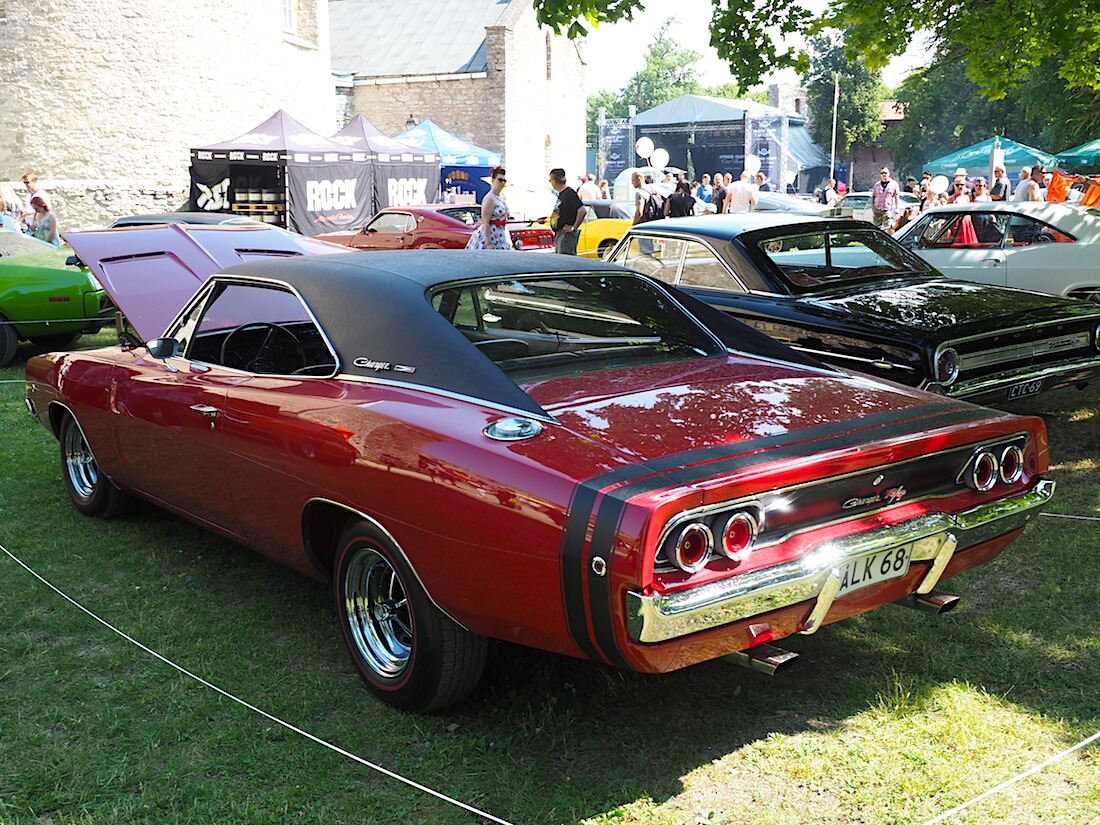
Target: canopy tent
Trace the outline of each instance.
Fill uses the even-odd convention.
[[[1062,165],[1077,168],[1089,168],[1100,167],[1100,137],[1058,154],[1057,158]]]
[[[245,134],[228,141],[191,149],[191,191],[189,208],[193,210],[227,212],[250,216],[308,235],[362,225],[372,215],[371,172],[368,153],[332,141],[311,131],[283,110],[279,111]]]
[[[668,151],[671,165],[691,169],[695,177],[715,170],[732,172],[735,176],[747,167],[756,165],[745,157],[750,154],[760,159],[760,167],[774,183],[783,184],[803,171],[829,167],[829,157],[814,143],[807,130],[805,118],[755,101],[692,95],[684,95],[636,115],[634,119],[635,138],[649,136],[655,145]]]
[[[407,145],[438,154],[440,158],[441,186],[445,193],[473,193],[479,203],[489,191],[491,186],[486,180],[492,168],[501,165],[501,155],[472,144],[445,130],[430,120],[425,120],[416,126],[398,135],[394,139]]]
[[[387,137],[360,113],[340,131],[332,136],[331,140],[354,150],[366,152],[369,156],[372,169],[372,207],[375,212],[385,206],[400,206],[438,202],[440,175],[439,157],[434,151],[413,147]]]
[[[1048,168],[1058,165],[1058,157],[1003,137],[983,141],[927,162],[922,168],[934,174],[953,175],[957,168],[966,168],[970,174],[988,172],[991,164],[995,141],[999,140],[1007,172],[1018,172],[1020,167],[1034,165],[1038,163]]]

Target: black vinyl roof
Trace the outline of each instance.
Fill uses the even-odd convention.
[[[227,268],[222,275],[245,275],[282,281],[297,289],[318,318],[336,351],[344,374],[383,378],[471,396],[540,416],[547,414],[431,305],[425,294],[435,286],[469,280],[498,279],[524,275],[601,272],[639,277],[622,267],[572,256],[510,251],[403,250],[366,252],[252,261]]]
[[[800,228],[820,224],[822,229],[830,228],[851,230],[855,227],[852,220],[824,218],[812,215],[801,215],[789,213],[751,212],[746,214],[704,215],[666,219],[644,223],[632,228],[634,232],[662,232],[695,234],[717,239],[731,240],[743,233],[779,227]]]

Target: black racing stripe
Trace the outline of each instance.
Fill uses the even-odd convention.
[[[706,447],[635,464],[617,469],[593,478],[587,482],[600,489],[656,472],[678,469],[686,465],[704,462],[732,451],[745,452],[768,449],[785,444],[819,439],[841,432],[851,431],[853,420],[846,419],[748,441]],[[942,413],[944,404],[930,404],[917,407],[881,412],[857,420],[863,430],[903,421],[910,421],[932,412]],[[959,405],[964,409],[980,410],[972,405]],[[989,415],[983,411],[980,415]]]
[[[803,437],[796,443],[785,437],[771,437],[735,445],[726,445],[724,450],[737,449],[740,453],[747,445],[757,450],[748,454],[742,453],[724,460],[712,460],[700,466],[686,468],[681,460],[674,471],[650,475],[606,491],[601,498],[592,540],[587,553],[583,549],[583,532],[580,539],[579,558],[574,547],[569,561],[563,560],[563,579],[568,580],[568,567],[579,562],[579,576],[592,575],[589,595],[592,623],[591,643],[596,645],[608,663],[626,667],[625,659],[615,642],[614,607],[611,588],[615,538],[622,513],[631,498],[668,487],[686,484],[718,474],[732,472],[761,464],[807,454],[810,448],[815,453],[855,446],[868,442],[867,432],[848,431],[817,439],[807,446]],[[987,417],[988,410],[967,405],[920,421],[922,428],[931,428]],[[912,431],[912,421],[904,420],[876,427],[874,441]],[[590,559],[598,555],[607,561],[607,571],[602,583],[590,570]],[[580,484],[575,498],[581,498],[580,490],[589,490],[594,501],[597,483],[605,486],[610,473]],[[687,456],[712,455],[716,451],[708,449],[679,454],[681,459]],[[568,532],[575,528],[572,520],[575,510],[571,508]],[[584,528],[588,523],[588,510],[584,509]],[[578,583],[577,587],[583,599],[583,591]],[[760,442],[769,442],[762,450]],[[638,467],[652,468],[652,463]],[[929,409],[943,410],[938,405]]]
[[[611,569],[615,545],[615,539],[626,503],[625,498],[605,495],[601,501],[594,528],[589,557],[600,554],[601,548],[606,549],[602,554],[607,563],[605,575],[601,577],[592,572],[590,562],[586,565],[589,577],[589,594],[594,640],[607,660],[613,665],[624,668],[629,667],[615,640],[613,587]]]
[[[781,446],[771,446],[756,452],[734,456],[724,460],[715,460],[695,467],[683,466],[673,471],[662,474],[664,485],[690,483],[700,478],[739,470],[764,463],[807,454],[808,447],[817,452],[840,449],[867,444],[870,439],[876,441],[912,432],[911,422],[898,422],[891,425],[877,427],[869,439],[868,433],[862,431],[843,433],[827,438],[816,440],[810,444],[798,443]],[[930,429],[988,417],[988,412],[978,407],[971,409],[965,408],[920,420],[920,427]],[[618,495],[632,485],[624,485],[614,490]]]
[[[564,608],[568,630],[574,641],[589,658],[595,661],[604,660],[593,641],[588,622],[584,584],[585,574],[589,566],[585,551],[585,544],[588,527],[598,493],[598,488],[583,483],[574,491],[568,512],[561,551],[560,570]]]

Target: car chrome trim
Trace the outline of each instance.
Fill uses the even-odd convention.
[[[1040,379],[1052,378],[1067,374],[1090,370],[1100,370],[1100,355],[1090,358],[1084,358],[1056,364],[1019,373],[1002,373],[984,378],[959,381],[946,390],[950,397],[963,397],[1006,389],[1012,385]]]
[[[760,511],[760,529],[764,531],[767,515],[757,493],[750,496],[713,503],[681,511],[668,521],[662,529],[657,544],[658,548],[662,548],[671,533],[678,525],[727,511],[734,511],[755,508]],[[782,498],[798,491],[833,483],[865,474],[871,469],[886,473],[893,470],[955,452],[964,453],[968,449],[965,445],[933,451],[910,458],[877,465],[873,468],[857,470],[771,490]],[[767,548],[808,532],[852,520],[852,515],[839,514],[836,519],[814,523],[813,527],[794,530],[774,537],[769,537],[753,545],[755,549]],[[1003,445],[1007,448],[1020,444],[1021,453],[1026,453],[1030,438],[1027,433],[1016,433],[990,439],[971,449],[967,459],[968,464],[980,449],[994,450]],[[865,518],[891,509],[895,504],[887,502],[880,507],[861,512],[856,518]],[[932,494],[904,499],[908,503],[918,503],[945,496]],[[965,465],[955,478],[955,484],[964,484]]]
[[[788,345],[798,351],[813,355],[819,358],[835,361],[840,360],[850,361],[884,369],[894,369],[917,373],[916,367],[896,362],[851,355],[845,353],[824,351],[792,343]]]
[[[930,513],[891,526],[825,542],[798,559],[675,592],[663,594],[628,591],[626,595],[628,637],[634,642],[657,643],[747,619],[761,614],[811,601],[815,603],[802,632],[813,632],[824,621],[840,581],[833,585],[839,564],[865,554],[911,545],[913,561],[932,561],[932,566],[917,589],[933,588],[953,554],[1025,525],[1052,498],[1055,482],[1042,478],[1032,489],[1015,496],[979,505],[960,514]]]
[[[336,376],[342,380],[356,383],[375,384],[419,392],[423,392],[463,402],[469,402],[513,416],[525,418],[556,425],[560,423],[555,417],[544,411],[544,416],[537,415],[528,410],[515,408],[489,401],[485,399],[453,392],[428,385],[414,384],[372,376],[364,376],[341,373]]]
[[[314,503],[333,506],[368,522],[386,538],[408,566],[417,582],[429,600],[438,609],[452,621],[464,629],[469,629],[440,604],[432,595],[401,545],[392,534],[375,518],[349,505],[323,497],[312,497],[303,505],[301,530],[303,546],[308,557],[318,571],[328,576],[331,582],[332,570],[321,565],[308,540],[308,532],[306,528],[306,514],[310,506]]]

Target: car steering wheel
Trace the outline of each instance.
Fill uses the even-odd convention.
[[[296,365],[286,372],[290,373],[306,365],[307,361],[302,345],[292,331],[278,324],[269,322],[250,322],[238,326],[229,333],[222,342],[219,355],[220,363],[226,366],[238,366],[242,369],[255,372],[260,370],[254,368],[265,361],[265,356],[274,345],[275,337],[280,334],[289,338],[294,348],[294,354],[298,361]],[[230,344],[234,336],[246,330],[260,330],[265,328],[267,332],[251,360],[239,364],[230,364],[227,359],[227,355],[234,355],[233,361],[243,361],[239,354],[231,351]]]

